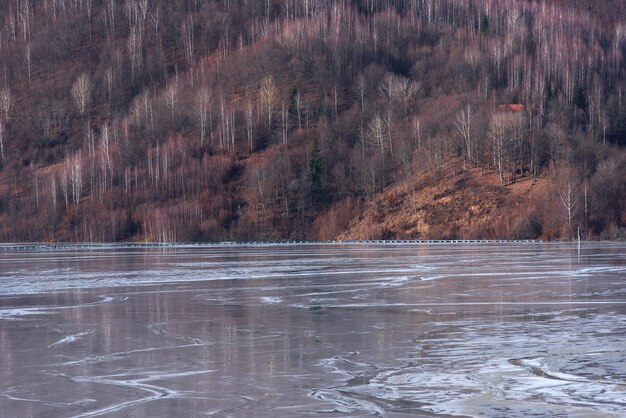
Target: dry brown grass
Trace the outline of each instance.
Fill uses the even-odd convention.
[[[529,203],[544,187],[544,180],[535,181],[525,178],[513,184],[504,187],[500,185],[497,174],[490,172],[483,172],[477,168],[463,169],[463,163],[459,158],[446,162],[447,172],[443,180],[433,186],[413,187],[421,182],[420,177],[390,188],[365,205],[363,212],[355,215],[347,230],[337,236],[338,240],[373,239],[467,239],[512,238],[516,235],[531,235],[524,228],[531,228],[524,223],[530,216],[527,209]]]

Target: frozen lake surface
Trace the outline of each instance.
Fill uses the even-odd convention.
[[[573,244],[526,244],[332,245],[246,246],[25,251],[0,253],[0,417],[278,416],[361,416],[626,417],[626,243],[584,243],[580,255]]]

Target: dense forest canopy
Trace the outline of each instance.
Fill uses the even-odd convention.
[[[153,241],[335,239],[359,222],[361,238],[572,238],[580,232],[586,238],[622,238],[626,237],[626,24],[623,1],[544,0],[224,0],[7,0],[0,4],[0,241],[97,241],[142,240]],[[469,198],[473,186],[494,198],[481,223],[451,230],[405,225],[401,231],[382,227],[371,219],[384,218],[391,194],[401,188],[409,193],[425,192],[454,180],[460,191],[454,199]],[[526,181],[533,191],[512,203],[498,199]],[[429,211],[464,211],[468,208],[434,205]],[[486,209],[486,196],[472,203],[472,210]],[[498,183],[485,186],[489,177]]]

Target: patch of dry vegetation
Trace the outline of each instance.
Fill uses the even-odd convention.
[[[527,179],[505,186],[500,186],[497,174],[493,172],[485,172],[477,168],[463,170],[461,160],[449,160],[446,176],[437,184],[418,187],[423,178],[418,177],[404,183],[390,188],[365,205],[361,213],[357,213],[345,231],[337,235],[337,240],[390,239],[467,239],[512,238],[538,238],[541,231],[532,227],[527,206],[544,192],[545,181]]]

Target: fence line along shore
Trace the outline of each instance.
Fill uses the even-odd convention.
[[[17,251],[58,250],[89,249],[122,249],[145,248],[201,247],[209,248],[213,247],[260,246],[316,245],[354,245],[361,244],[394,245],[437,244],[509,244],[532,243],[542,243],[542,240],[357,240],[335,241],[313,241],[292,240],[288,241],[263,242],[259,241],[244,241],[240,242],[230,241],[217,242],[163,243],[49,243],[30,243],[0,244],[0,251],[8,252]]]

